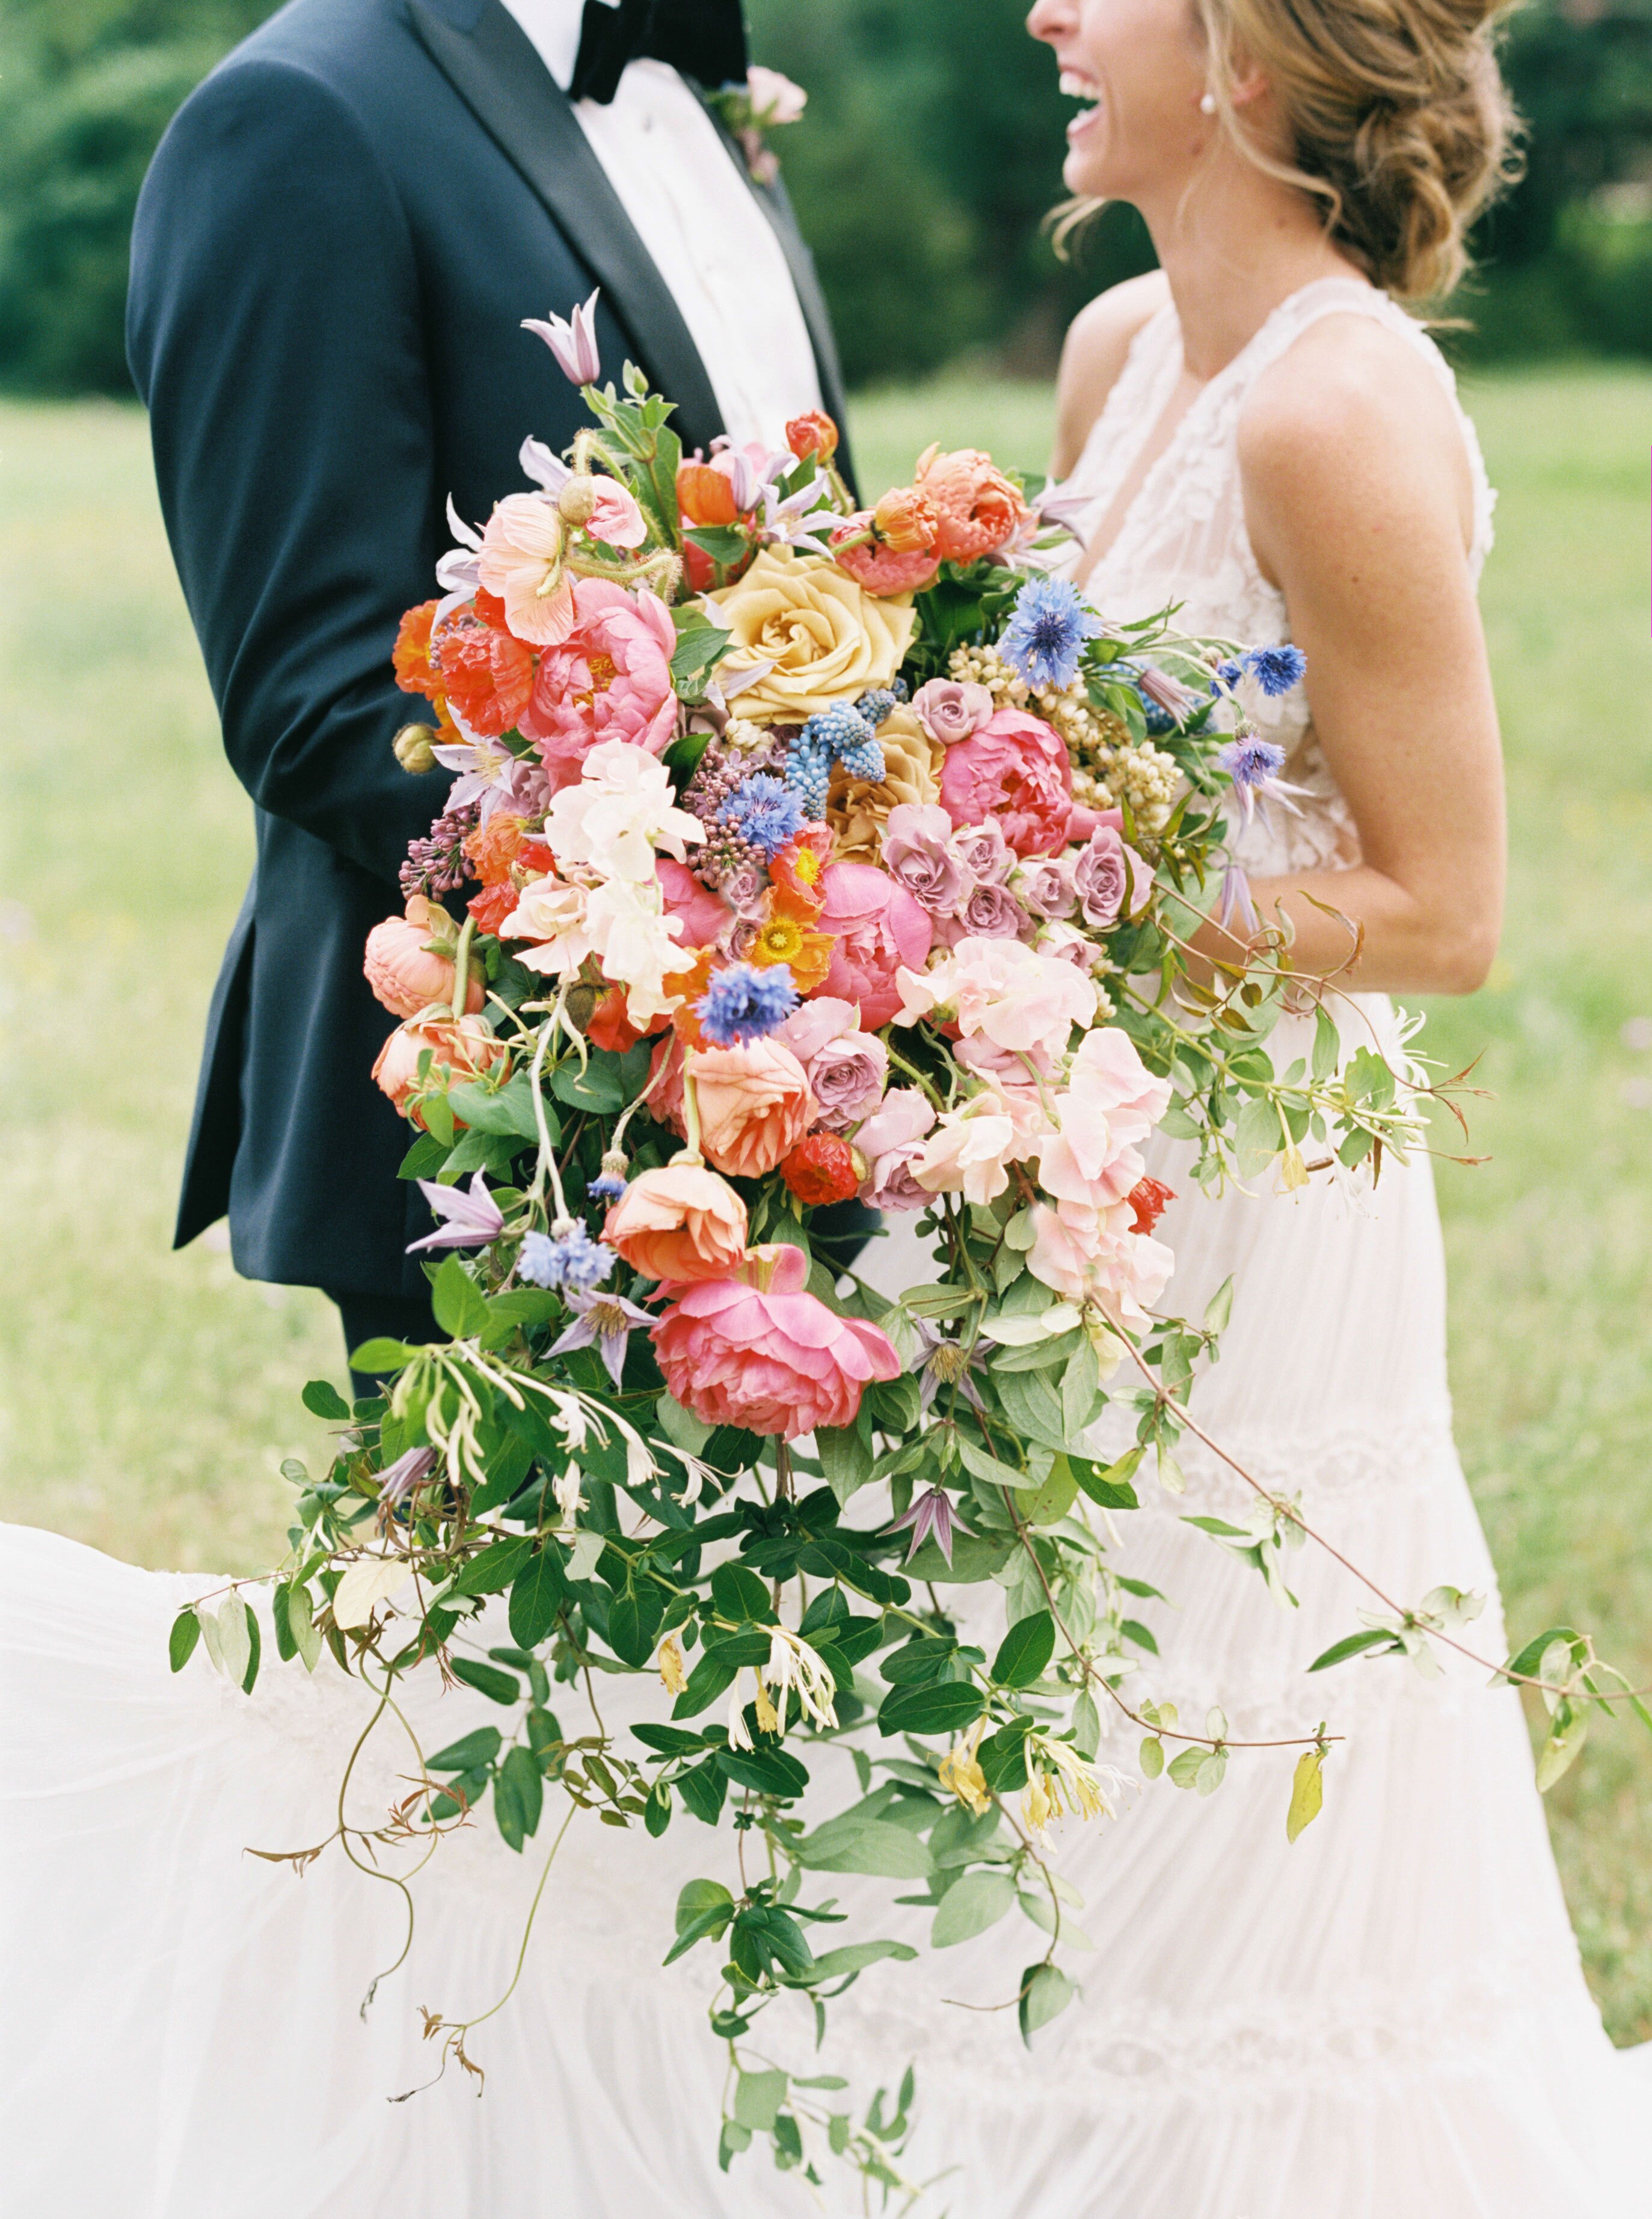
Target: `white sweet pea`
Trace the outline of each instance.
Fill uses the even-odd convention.
[[[500,938],[530,941],[535,944],[519,952],[519,959],[528,969],[566,979],[574,977],[596,947],[586,918],[590,895],[585,887],[550,876],[529,886],[520,895],[517,908],[500,924]]]
[[[682,929],[680,920],[666,917],[657,884],[651,879],[645,886],[617,878],[595,889],[588,898],[586,926],[606,979],[626,988],[628,1012],[632,1024],[643,1027],[679,1007],[681,997],[667,991],[666,977],[686,969],[684,951],[677,936]]]
[[[561,792],[553,799],[543,836],[563,867],[586,865],[607,879],[652,886],[657,851],[686,862],[687,847],[704,838],[699,819],[675,806],[674,789],[666,767],[643,749],[621,742],[608,742],[592,749],[584,760],[581,784]]]

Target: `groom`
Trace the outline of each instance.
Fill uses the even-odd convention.
[[[786,420],[820,405],[842,421],[834,342],[809,257],[781,190],[760,183],[699,96],[747,75],[741,0],[293,0],[209,76],[172,121],[146,183],[134,228],[127,350],[152,422],[157,474],[171,544],[220,711],[227,755],[256,805],[257,867],[214,991],[175,1241],[183,1246],[227,1211],[237,1269],[250,1278],[322,1287],[339,1305],[350,1347],[375,1334],[433,1338],[425,1278],[405,1249],[431,1222],[416,1188],[396,1177],[409,1132],[369,1075],[390,1024],[361,971],[369,929],[400,905],[398,866],[438,811],[446,774],[405,775],[390,748],[412,705],[394,687],[390,650],[402,611],[432,594],[449,495],[470,522],[525,483],[516,457],[530,432],[561,451],[587,417],[524,318],[568,314],[595,288],[604,378],[633,358],[677,407],[674,422],[690,451],[720,436],[782,446]]]

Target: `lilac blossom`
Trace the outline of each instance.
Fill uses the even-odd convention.
[[[499,1236],[504,1229],[504,1217],[486,1186],[484,1172],[477,1171],[468,1190],[420,1179],[417,1182],[433,1214],[443,1221],[435,1231],[408,1245],[407,1252],[484,1246]]]
[[[550,1356],[563,1355],[595,1344],[616,1389],[620,1389],[630,1333],[637,1328],[650,1329],[656,1321],[649,1313],[630,1302],[611,1293],[574,1292],[569,1298],[577,1319],[550,1348]]]

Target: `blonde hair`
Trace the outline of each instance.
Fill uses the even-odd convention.
[[[1464,239],[1475,217],[1518,171],[1516,115],[1499,68],[1494,40],[1504,0],[1192,0],[1209,49],[1211,91],[1227,131],[1241,152],[1259,169],[1323,202],[1327,236],[1376,284],[1401,300],[1444,299],[1461,280],[1469,263]],[[1290,141],[1291,158],[1282,161],[1258,143],[1232,96],[1240,69],[1254,67],[1267,78]],[[1057,212],[1054,231],[1059,249],[1100,203],[1078,201]]]

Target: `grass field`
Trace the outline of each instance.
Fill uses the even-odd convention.
[[[239,1283],[221,1248],[168,1249],[205,1002],[252,854],[248,805],[227,771],[156,511],[141,417],[125,407],[0,407],[0,824],[4,827],[0,910],[0,1517],[48,1526],[146,1564],[255,1566],[279,1546],[287,1498],[278,1464],[314,1445],[296,1394],[305,1377],[340,1370],[335,1320],[319,1295]],[[1594,371],[1487,380],[1471,395],[1503,501],[1485,600],[1509,749],[1514,870],[1506,948],[1487,991],[1433,1014],[1435,1052],[1461,1062],[1485,1050],[1475,1141],[1490,1165],[1442,1177],[1453,1275],[1453,1358],[1462,1444],[1519,1631],[1562,1620],[1593,1628],[1624,1667],[1652,1680],[1652,657],[1648,645],[1647,477],[1652,375]],[[1652,2037],[1652,1744],[1611,1729],[1551,1800],[1555,1835],[1592,1979],[1619,2042]],[[959,382],[863,401],[856,420],[863,476],[889,483],[934,436],[1040,466],[1050,420],[1042,390]]]

